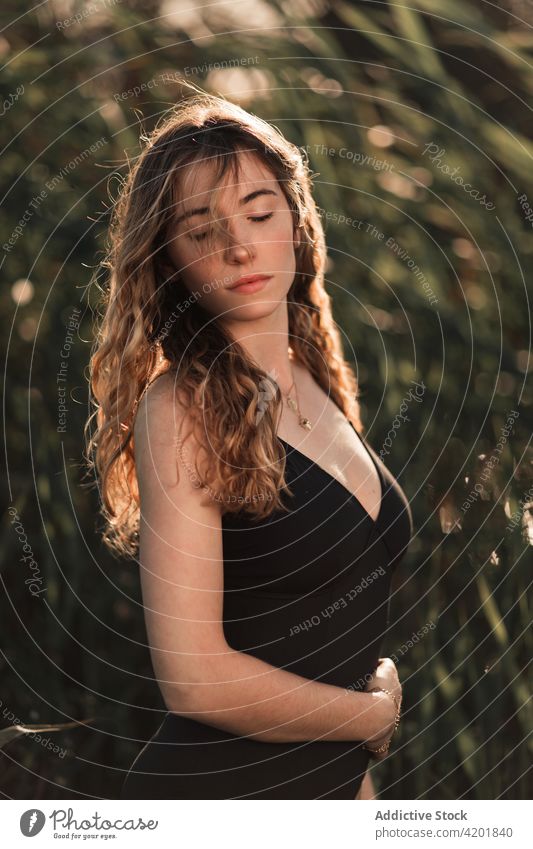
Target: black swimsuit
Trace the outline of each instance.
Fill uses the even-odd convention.
[[[244,515],[227,514],[222,518],[224,565],[224,631],[229,646],[306,678],[353,690],[362,690],[377,664],[389,621],[389,599],[391,574],[405,553],[413,532],[412,514],[406,496],[377,454],[358,433],[374,463],[380,477],[382,496],[378,517],[375,522],[356,497],[343,484],[293,446],[281,439],[287,456],[286,479],[294,496],[281,496],[292,512],[277,511],[259,522]],[[256,741],[168,712],[153,738],[146,744],[133,763],[122,788],[121,798],[166,799],[355,799],[370,758],[358,741],[306,741],[283,743]]]

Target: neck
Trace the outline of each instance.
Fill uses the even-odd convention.
[[[243,321],[223,322],[225,328],[235,340],[239,342],[253,361],[277,382],[282,392],[287,393],[290,389],[296,376],[293,364],[297,361],[289,343],[287,304],[285,300],[276,311],[270,315],[256,320]]]

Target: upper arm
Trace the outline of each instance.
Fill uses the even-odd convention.
[[[168,710],[174,710],[190,685],[202,680],[213,680],[210,671],[216,664],[217,656],[229,649],[225,641],[222,622],[223,598],[223,555],[220,505],[195,484],[193,472],[197,444],[194,436],[179,444],[180,425],[187,413],[176,401],[172,376],[162,376],[153,383],[139,404],[134,431],[134,448],[140,500],[139,561],[146,628],[155,673]]]

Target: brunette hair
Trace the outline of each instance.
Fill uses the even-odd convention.
[[[179,198],[180,177],[208,158],[220,180],[229,169],[237,173],[241,150],[254,152],[276,177],[291,210],[301,239],[295,248],[296,272],[288,294],[289,342],[294,355],[361,433],[357,379],[343,356],[340,335],[332,317],[330,298],[324,289],[325,241],[321,219],[312,196],[312,178],[304,153],[271,124],[223,98],[201,92],[178,103],[149,135],[140,137],[145,145],[124,181],[112,211],[103,266],[108,269],[109,282],[100,303],[99,319],[89,365],[93,410],[85,426],[87,467],[100,484],[103,541],[115,555],[135,557],[138,550],[140,507],[136,473],[133,429],[139,400],[160,369],[174,373],[177,396],[190,413],[194,431],[200,424],[211,451],[206,469],[195,469],[201,483],[222,502],[224,513],[244,510],[252,517],[265,518],[276,509],[287,509],[281,500],[280,489],[286,489],[284,453],[276,435],[282,400],[279,387],[233,338],[191,298],[165,250]]]

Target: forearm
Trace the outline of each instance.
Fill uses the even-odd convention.
[[[169,710],[238,735],[243,735],[259,741],[278,742],[292,742],[313,740],[344,741],[370,740],[381,737],[393,725],[394,715],[390,700],[385,694],[358,692],[308,679],[271,665],[253,656],[227,647],[229,651],[219,656],[216,668],[212,666],[208,681],[205,674],[206,664],[201,664],[203,675],[187,687],[181,689]]]

